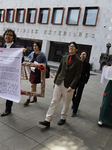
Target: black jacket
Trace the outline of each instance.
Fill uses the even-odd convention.
[[[90,75],[90,64],[88,62],[84,61],[83,62],[83,66],[82,70],[81,77],[78,83],[83,83],[84,84],[88,82]]]
[[[10,48],[20,48],[20,46],[15,44],[16,43],[13,43]],[[24,60],[24,54],[22,57],[22,64]]]

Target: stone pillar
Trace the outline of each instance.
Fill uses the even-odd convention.
[[[50,41],[46,40],[43,40],[42,45],[41,51],[45,53],[47,60],[48,58],[50,46]]]

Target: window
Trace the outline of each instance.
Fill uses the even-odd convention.
[[[20,23],[24,23],[25,11],[27,10],[23,9],[17,9],[16,16],[16,22]]]
[[[5,10],[1,9],[0,10],[0,22],[4,22],[5,12]]]
[[[77,7],[79,8],[68,8],[68,11],[66,24],[71,25],[78,25],[79,19],[81,8]]]
[[[14,22],[14,19],[15,9],[7,9],[6,20],[6,22]]]
[[[66,9],[62,8],[53,8],[53,12],[52,19],[51,23],[54,24],[60,24],[61,25],[63,21],[64,14],[64,10]]]
[[[28,23],[35,23],[36,21],[37,9],[28,9],[26,21]]]
[[[85,9],[85,13],[83,23],[83,25],[87,25],[96,26],[98,15],[99,11],[99,7],[86,7]]]
[[[40,8],[39,16],[38,23],[48,24],[49,17],[50,11],[50,9],[48,8]]]

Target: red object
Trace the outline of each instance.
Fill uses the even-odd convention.
[[[112,102],[110,105],[112,106]]]
[[[41,71],[45,71],[45,68],[43,64],[42,64],[37,68]]]
[[[21,91],[21,95],[25,94],[23,93],[25,92]]]
[[[71,55],[68,61],[68,65],[69,65],[72,59],[72,57]]]
[[[104,96],[107,96],[107,93],[104,93]]]

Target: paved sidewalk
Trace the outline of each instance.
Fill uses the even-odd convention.
[[[0,117],[0,150],[112,150],[112,128],[104,127],[98,127],[97,122],[98,120],[101,102],[102,102],[103,92],[107,83],[106,80],[104,85],[100,85],[100,80],[101,74],[92,72],[91,73],[90,79],[84,90],[81,103],[76,117],[72,118],[71,115],[72,111],[70,107],[66,124],[62,126],[58,126],[57,123],[60,118],[60,114],[62,107],[62,101],[59,105],[53,119],[51,123],[51,128],[47,129],[39,124],[39,121],[43,121],[47,110],[51,101],[53,89],[52,88],[53,82],[53,78],[46,79],[46,92],[44,98],[38,98],[38,102],[31,104],[27,107],[23,107],[23,103],[27,98],[27,96],[22,96],[20,104],[14,103],[12,113],[8,116],[4,117]],[[30,85],[28,81],[24,80],[22,83],[22,88],[26,90],[30,90]],[[4,111],[5,105],[5,100],[0,98],[0,112]],[[38,84],[38,90],[40,88]]]

